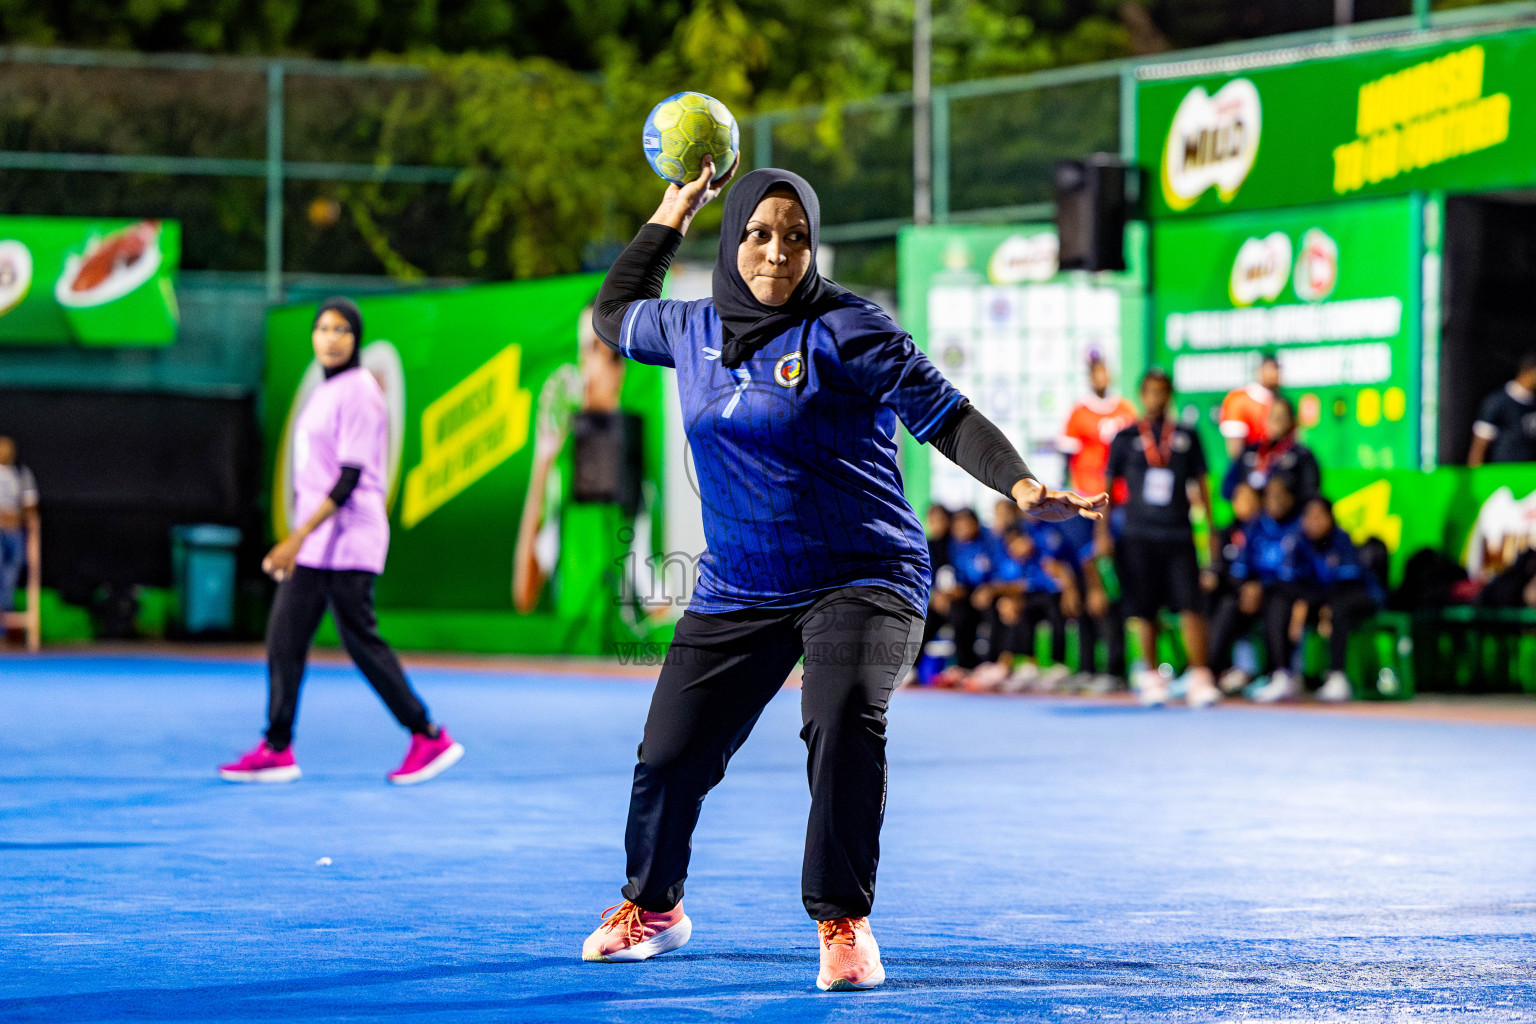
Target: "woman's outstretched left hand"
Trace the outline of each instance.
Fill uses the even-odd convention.
[[[1108,496],[1105,492],[1089,499],[1069,491],[1050,490],[1037,480],[1026,478],[1015,484],[1011,493],[1022,512],[1037,519],[1047,521],[1060,521],[1079,516],[1093,520],[1103,519],[1103,513],[1108,507]]]

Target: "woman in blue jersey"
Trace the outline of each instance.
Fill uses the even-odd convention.
[[[1046,490],[1033,476],[1008,440],[950,385],[897,324],[878,308],[819,276],[815,262],[820,209],[813,189],[797,175],[776,169],[755,170],[735,185],[726,202],[711,298],[690,302],[660,300],[663,277],[693,217],[730,179],[712,185],[709,165],[696,182],[670,187],[656,213],[614,265],[598,297],[594,325],[604,341],[636,361],[676,368],[681,407],[698,476],[706,540],[693,601],[679,623],[654,694],[635,771],[626,836],[628,882],[621,903],[583,946],[586,960],[641,960],[683,945],[692,930],[681,904],[693,833],[703,799],[798,661],[803,657],[802,711],[812,799],[802,880],[803,904],[820,929],[820,989],[871,988],[885,977],[869,925],[885,792],[885,713],[890,693],[917,657],[931,573],[923,527],[904,496],[897,458],[897,421],[1038,518],[1096,517],[1108,500]]]

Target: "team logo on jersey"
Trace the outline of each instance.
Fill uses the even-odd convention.
[[[804,361],[801,354],[796,351],[782,356],[775,365],[774,378],[777,383],[786,388],[795,386],[804,373]]]

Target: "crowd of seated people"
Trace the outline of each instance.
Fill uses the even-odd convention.
[[[1125,653],[1123,620],[1118,619],[1118,602],[1111,600],[1096,562],[1093,526],[1086,520],[1022,523],[1016,507],[1001,500],[992,511],[992,524],[983,529],[974,510],[931,506],[927,515],[935,578],[925,631],[925,652],[942,651],[950,663],[933,681],[939,685],[1008,692],[1089,689],[1105,692],[1123,685]],[[1109,655],[1105,672],[1094,672],[1089,662],[1076,674],[1066,666],[1069,622],[1076,625],[1080,650],[1092,652],[1103,638]],[[1043,663],[1037,657],[1036,635],[1041,625],[1049,625],[1048,656]]]
[[[1210,471],[1198,454],[1198,437],[1181,438],[1162,425],[1172,390],[1166,375],[1154,369],[1143,382],[1142,397],[1154,414],[1116,431],[1107,484],[1120,490],[1114,514],[1098,529],[1086,519],[1047,524],[1024,519],[1010,501],[998,501],[985,528],[974,510],[930,507],[928,517],[934,584],[918,675],[933,685],[1003,692],[1107,692],[1131,685],[1147,703],[1160,703],[1182,690],[1193,705],[1240,694],[1258,702],[1292,701],[1306,695],[1304,641],[1309,630],[1321,638],[1328,653],[1315,677],[1317,699],[1344,702],[1353,696],[1345,666],[1349,637],[1384,605],[1383,589],[1356,544],[1335,521],[1316,459],[1298,436],[1296,408],[1288,397],[1272,391],[1262,434],[1248,436],[1220,476],[1225,512],[1206,512],[1210,504],[1161,495],[1148,479],[1161,471],[1186,485],[1193,499]],[[1182,520],[1204,514],[1212,543],[1192,595],[1181,559],[1162,556],[1173,549],[1172,524],[1156,518],[1175,511]],[[1163,611],[1178,612],[1188,673],[1178,681],[1159,668],[1157,620]],[[1126,618],[1137,624],[1142,656],[1137,666],[1127,666]],[[1170,540],[1145,529],[1124,539],[1125,521],[1140,516],[1162,526]],[[1068,631],[1077,633],[1077,656],[1068,667]],[[1037,645],[1037,630],[1048,624],[1049,642]]]

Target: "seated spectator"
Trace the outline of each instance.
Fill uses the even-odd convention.
[[[1211,563],[1201,573],[1201,583],[1209,598],[1209,614],[1214,616],[1216,607],[1223,597],[1235,593],[1237,587],[1229,570],[1247,544],[1247,536],[1262,511],[1262,499],[1258,490],[1247,480],[1241,480],[1235,487],[1229,498],[1233,513],[1232,521],[1218,531]]]
[[[1005,558],[1009,536],[1019,525],[1022,514],[1015,501],[1004,498],[997,501],[994,506],[992,521],[987,534],[993,546],[992,550],[994,565]]]
[[[1481,607],[1494,608],[1536,608],[1536,549],[1529,549],[1521,554],[1509,567],[1495,576],[1479,593],[1476,603]]]
[[[1075,605],[1077,598],[1076,584],[1060,563],[1045,559],[1028,531],[1015,527],[1007,535],[1005,552],[987,582],[976,588],[971,601],[988,622],[987,661],[1010,671],[1014,690],[1046,681],[1048,687],[1065,675],[1065,618],[1062,612],[1064,595]],[[1050,674],[1042,674],[1035,662],[1035,632],[1043,620],[1051,623],[1051,655],[1055,664]]]
[[[1288,397],[1276,394],[1270,404],[1267,416],[1268,437],[1245,446],[1241,454],[1232,461],[1223,480],[1221,494],[1228,501],[1232,501],[1238,483],[1245,481],[1261,494],[1269,478],[1278,472],[1289,476],[1298,502],[1304,502],[1320,490],[1320,470],[1314,454],[1298,440],[1295,407]]]
[[[1295,598],[1290,618],[1289,641],[1299,645],[1307,625],[1313,625],[1329,643],[1329,673],[1317,695],[1320,700],[1339,702],[1351,700],[1352,690],[1345,671],[1349,635],[1380,609],[1385,597],[1378,582],[1365,568],[1355,543],[1335,522],[1332,503],[1326,497],[1314,496],[1306,503],[1300,521],[1300,535],[1290,549],[1281,571],[1282,582],[1292,585]]]
[[[952,516],[950,512],[943,504],[933,503],[928,506],[926,513],[926,536],[931,568],[935,572],[942,566],[950,564],[949,543]]]
[[[923,637],[923,645],[934,639],[948,621],[950,610],[950,596],[955,584],[954,571],[950,563],[949,545],[952,515],[943,504],[931,503],[926,510],[926,533],[932,581]]]
[[[18,464],[15,442],[9,437],[0,435],[0,612],[14,611],[14,594],[26,561],[27,539],[29,533],[37,529],[39,495],[35,478],[28,468]]]
[[[1031,527],[1031,532],[1047,564],[1056,563],[1072,580],[1076,594],[1064,590],[1062,612],[1064,617],[1077,623],[1083,684],[1096,691],[1106,691],[1123,687],[1126,683],[1125,619],[1118,600],[1111,600],[1099,567],[1097,545],[1093,523],[1077,518],[1055,522],[1041,522]],[[1103,673],[1097,672],[1097,644],[1102,637],[1106,647],[1106,667]]]
[[[944,595],[948,605],[947,624],[953,629],[956,648],[956,664],[963,669],[973,669],[980,661],[976,648],[981,615],[972,600],[975,590],[984,585],[994,571],[993,544],[982,532],[978,518],[973,510],[964,508],[952,513],[948,556],[953,577]]]
[[[1299,685],[1291,672],[1290,614],[1295,595],[1280,577],[1288,555],[1297,540],[1297,505],[1289,478],[1278,473],[1270,478],[1263,492],[1263,511],[1244,532],[1245,542],[1227,568],[1236,590],[1219,602],[1213,623],[1212,642],[1213,665],[1224,669],[1219,684],[1229,694],[1243,689],[1250,682],[1245,671],[1230,667],[1234,642],[1250,630],[1259,618],[1264,622],[1265,646],[1271,672],[1270,680],[1252,696],[1261,703],[1292,699],[1299,694]]]

